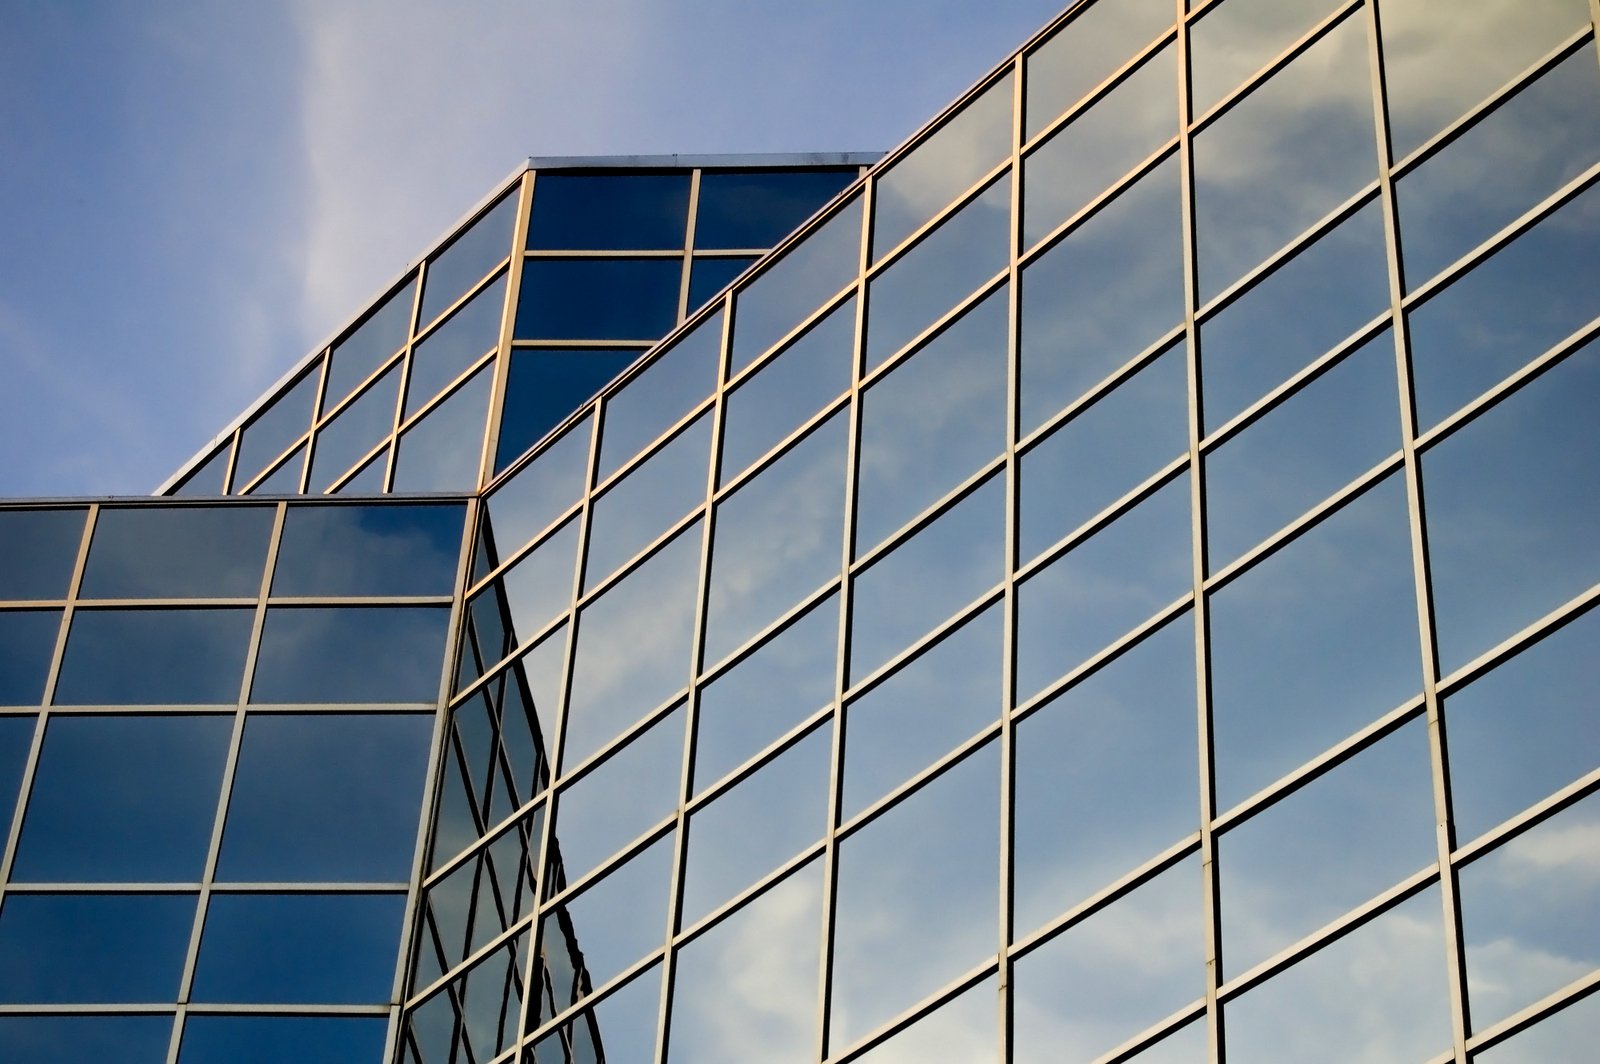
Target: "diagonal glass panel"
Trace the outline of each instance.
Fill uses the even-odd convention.
[[[264,409],[244,428],[238,447],[231,489],[237,494],[267,468],[269,464],[308,429],[313,419],[315,402],[321,374],[321,363],[317,362]],[[298,490],[298,467],[292,459],[288,465],[296,467],[294,485],[286,490]],[[261,492],[282,490],[263,486]]]
[[[698,323],[605,400],[597,478],[602,480],[659,437],[715,391],[722,349],[723,317],[719,311]],[[666,331],[665,327],[650,336],[658,336]]]
[[[311,493],[322,493],[393,431],[402,366],[397,362],[357,399],[341,410],[317,432],[308,488]]]
[[[484,443],[485,418],[495,370],[492,364],[481,370],[401,435],[397,444],[392,490],[397,493],[439,491],[465,492],[475,490],[479,481],[479,466]]]
[[[512,241],[512,232],[519,200],[519,189],[515,187],[428,262],[425,275],[418,330],[422,329],[508,255]]]
[[[498,344],[505,296],[505,279],[503,275],[474,295],[471,300],[425,337],[413,344],[403,419],[408,418]]]
[[[495,474],[503,470],[558,425],[583,406],[642,354],[638,348],[582,348],[570,349],[548,348],[525,348],[512,350],[496,450]]]
[[[1069,21],[1026,57],[1025,136],[1032,138],[1063,111],[1111,75],[1139,49],[1173,23],[1173,5],[1165,0],[1122,0],[1081,5]]]
[[[564,873],[570,882],[580,879],[607,858],[676,809],[681,778],[685,715],[681,706],[609,756],[605,762],[559,793],[556,809],[555,832],[560,842]]]
[[[1229,0],[1209,5],[1189,27],[1193,114],[1203,115],[1244,80],[1254,74],[1335,9],[1337,0]]]
[[[415,290],[415,276],[386,299],[362,323],[333,345],[329,358],[328,379],[322,405],[324,413],[334,408],[381,365],[404,346],[410,332]]]
[[[594,587],[683,516],[704,505],[713,420],[709,411],[623,476],[591,504],[584,582],[586,588]]]

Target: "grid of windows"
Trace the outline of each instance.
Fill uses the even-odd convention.
[[[46,509],[0,507],[0,892],[0,1057],[23,1064],[102,1058],[138,1064],[207,1064],[252,1059],[381,1061],[392,1043],[402,941],[412,896],[452,607],[457,594],[467,507],[461,502],[183,505],[123,502]]]
[[[482,474],[499,471],[564,420],[665,334],[855,178],[868,155],[779,166],[752,156],[748,166],[574,168],[526,168],[323,352],[319,352],[218,447],[180,472],[169,494],[313,494],[476,490]]]
[[[618,1060],[1457,1060],[1561,1059],[1591,1044],[1600,971],[1592,858],[1600,761],[1592,715],[1600,453],[1590,409],[1600,383],[1600,68],[1589,4],[1380,0],[1100,0],[1073,9],[485,493],[477,536],[400,1059],[409,1063]]]

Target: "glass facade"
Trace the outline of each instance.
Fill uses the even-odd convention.
[[[985,1061],[1586,1061],[1600,1033],[1600,819],[1600,431],[1600,57],[1589,0],[1092,0],[1075,5],[863,178],[706,167],[526,174],[368,316],[195,467],[250,492],[311,493],[327,402],[386,387],[385,444],[337,452],[363,498],[19,505],[0,513],[0,824],[0,1045],[20,1059],[225,1060],[246,1042],[282,1059],[447,1064]],[[702,262],[761,257],[698,311],[693,275]],[[483,293],[499,303],[497,348],[449,338]],[[372,498],[445,486],[406,469],[452,470],[464,500]],[[519,372],[538,403],[511,415]],[[310,449],[296,482],[263,486]]]

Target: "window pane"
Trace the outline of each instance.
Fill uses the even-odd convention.
[[[237,493],[259,474],[292,443],[307,431],[313,418],[316,395],[321,374],[320,363],[316,363],[300,378],[258,415],[244,430],[240,440],[233,479],[233,490]]]
[[[102,509],[97,519],[80,594],[84,598],[148,598],[257,597],[275,512],[268,506],[230,506],[226,507],[147,507]]]
[[[274,596],[355,596],[450,595],[454,586],[465,507],[453,503],[434,505],[290,505],[286,514],[272,590]]]
[[[509,254],[520,191],[514,188],[428,263],[418,329],[431,321]]]
[[[0,823],[8,834],[17,802],[21,780],[36,728],[37,716],[31,715],[0,715]],[[0,646],[4,638],[0,637]]]
[[[193,999],[200,1002],[271,1003],[383,1004],[389,1000],[405,902],[404,894],[214,894],[209,902],[194,979]]]
[[[54,700],[59,705],[237,703],[254,613],[252,609],[159,609],[155,610],[80,610],[74,616]]]
[[[194,895],[114,894],[9,894],[0,912],[0,1000],[21,1004],[151,1002],[175,1001],[194,919]]]
[[[722,348],[722,314],[718,312],[705,319],[674,341],[672,347],[658,356],[605,401],[600,460],[597,474],[602,480],[670,428],[715,391]]]
[[[1565,1005],[1557,1012],[1486,1051],[1476,1054],[1473,1059],[1480,1064],[1552,1064],[1559,1061],[1563,1064],[1580,1064],[1600,1038],[1600,995],[1591,994]]]
[[[401,370],[398,362],[355,401],[343,409],[317,433],[312,459],[309,487],[311,493],[322,493],[393,431]]]
[[[257,703],[382,702],[433,703],[437,698],[449,607],[276,607],[267,612],[250,700]]]
[[[658,965],[648,969],[592,1007],[576,1013],[537,1042],[535,1058],[524,1057],[524,1061],[551,1061],[563,1064],[574,1054],[579,1061],[644,1061],[654,1059],[661,992],[661,971]],[[529,1025],[534,1023],[536,1010],[530,1010]]]
[[[226,495],[224,483],[232,448],[231,439],[214,451],[172,488],[163,494],[183,497]]]
[[[173,1020],[170,1015],[10,1015],[0,1016],[0,1049],[4,1050],[8,1064],[60,1064],[65,1061],[115,1060],[122,1064],[165,1064]]]
[[[262,496],[299,494],[308,446],[303,443],[293,450],[290,455],[259,481],[250,487],[241,489],[241,481],[235,480],[235,492]]]
[[[378,1064],[382,1060],[388,1023],[385,1017],[353,1016],[236,1016],[190,1014],[185,1022],[179,1064],[271,1064],[278,1061],[295,1061],[301,1064]]]
[[[999,1064],[995,1001],[999,993],[995,977],[991,975],[936,1009],[854,1059],[857,1064],[897,1064],[903,1060],[942,1064]]]
[[[1336,6],[1335,0],[1232,0],[1212,6],[1190,26],[1193,106],[1194,114],[1200,116],[1327,16]]]
[[[684,741],[685,712],[680,707],[608,757],[606,761],[560,793],[556,809],[556,835],[561,840],[560,855],[567,882],[581,879],[606,859],[678,808]]]
[[[487,497],[483,536],[488,542],[491,565],[511,554],[579,500],[587,484],[589,452],[593,425],[587,415],[569,428],[534,459]],[[487,569],[475,573],[475,578],[485,574]]]
[[[524,264],[514,332],[515,339],[545,339],[650,340],[661,337],[676,323],[682,264],[678,258],[609,259],[528,259]]]
[[[414,344],[403,417],[409,417],[480,359],[498,346],[505,293],[505,279],[503,275],[477,293],[471,300],[425,338]]]
[[[1065,109],[1103,81],[1173,21],[1173,5],[1165,0],[1122,0],[1113,4],[1102,2],[1088,5],[1027,57],[1026,136],[1033,137]]]
[[[691,266],[691,274],[687,302],[687,311],[691,314],[729,285],[758,259],[750,256],[713,258],[696,257]]]
[[[701,176],[694,242],[697,249],[734,248],[769,248],[780,241],[855,179],[858,172],[854,168],[826,170],[705,172]]]
[[[672,173],[568,174],[545,172],[536,175],[527,243],[529,249],[577,250],[628,249],[640,250],[683,248],[685,241],[690,175],[686,172]]]
[[[22,600],[37,599],[60,599],[66,596],[81,541],[85,512],[82,508],[51,510],[0,510],[0,557],[6,560],[0,568],[0,599]]]
[[[437,491],[460,493],[477,489],[488,401],[494,377],[493,364],[480,371],[401,436],[395,461],[393,489],[396,493]]]
[[[250,715],[244,729],[217,873],[222,880],[268,882],[301,881],[404,882],[410,875],[433,727],[433,715]]]
[[[37,705],[42,703],[45,685],[59,632],[62,614],[61,610],[0,610],[0,705]]]
[[[591,588],[667,530],[676,520],[704,505],[713,419],[708,412],[630,471],[591,504],[588,547],[584,585]]]
[[[409,334],[414,298],[415,280],[414,276],[401,289],[391,296],[364,322],[332,347],[323,411],[330,410],[347,396],[381,364],[403,347]]]
[[[12,879],[33,882],[198,882],[205,868],[233,721],[227,716],[55,716],[49,722],[32,786]]]
[[[495,469],[498,473],[596,395],[602,388],[638,359],[641,349],[539,349],[513,350],[500,424]]]
[[[575,975],[572,993],[558,996],[557,1001],[578,999],[620,974],[627,966],[662,947],[665,938],[667,900],[672,865],[674,836],[670,833],[575,897],[543,916],[543,950],[547,956],[563,949],[569,952],[569,963]]]

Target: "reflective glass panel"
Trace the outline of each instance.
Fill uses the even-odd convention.
[[[450,595],[454,586],[464,515],[462,504],[380,505],[291,505],[286,514],[272,588],[273,596],[353,596]]]
[[[629,965],[662,947],[665,938],[667,902],[672,864],[674,836],[669,833],[577,896],[544,915],[543,950],[547,956],[564,949],[569,953],[574,992],[565,999],[574,1001],[619,975]]]
[[[160,494],[178,496],[204,496],[226,494],[225,479],[232,449],[231,439],[208,457],[196,468],[168,491]]]
[[[853,579],[850,672],[853,681],[863,678],[1000,580],[1004,570],[1004,478],[994,476]]]
[[[1272,78],[1257,87],[1226,114],[1196,136],[1193,144],[1200,299],[1208,300],[1376,178],[1376,145],[1368,70],[1365,19],[1349,16]]]
[[[276,607],[267,611],[250,700],[258,703],[379,702],[432,703],[437,698],[449,607]]]
[[[1204,425],[1208,432],[1217,429],[1390,306],[1381,206],[1375,200],[1321,236],[1200,326]]]
[[[62,705],[224,703],[237,703],[254,613],[253,609],[132,609],[128,610],[78,610],[73,619],[53,701]]]
[[[1205,981],[1200,867],[1198,858],[1189,856],[1016,961],[1014,1061],[1018,1064],[1097,1059],[1203,994]]]
[[[677,957],[667,1060],[700,1064],[741,1064],[758,1060],[766,1064],[808,1064],[815,1059],[815,1021],[820,943],[819,935],[822,887],[820,862],[813,862],[685,946]]]
[[[513,188],[499,202],[432,258],[427,267],[419,317],[419,329],[430,322],[509,254],[519,195],[518,189]]]
[[[522,1064],[570,1064],[574,1061],[644,1061],[653,1059],[661,995],[661,971],[657,965],[649,969],[600,1001],[551,1031],[522,1056]]]
[[[0,1000],[12,1003],[71,1003],[166,1002],[175,1001],[194,919],[195,895],[185,894],[35,894],[9,893],[0,912]]]
[[[640,349],[558,349],[540,348],[513,350],[502,410],[494,471],[498,473],[587,402],[640,356]]]
[[[768,248],[778,243],[818,209],[856,179],[857,171],[853,168],[821,170],[762,171],[708,171],[701,175],[695,231],[696,249],[727,248]]]
[[[1584,1064],[1584,1059],[1600,1039],[1600,995],[1591,994],[1562,1007],[1559,1011],[1487,1050],[1474,1055],[1474,1064]]]
[[[1113,3],[1089,3],[1027,57],[1026,116],[1025,136],[1033,137],[1053,119],[1123,65],[1141,47],[1173,22],[1173,5],[1165,0],[1123,0]]]
[[[609,174],[569,174],[547,172],[536,174],[527,242],[529,249],[634,249],[638,250],[683,248],[685,240],[690,178],[687,172],[666,173],[628,172]]]
[[[847,412],[838,413],[719,504],[713,537],[705,653],[708,662],[717,662],[817,588],[838,576],[844,527],[844,479],[849,428]]]
[[[217,875],[222,880],[272,882],[297,881],[404,882],[410,875],[434,722],[432,715],[282,715],[250,714],[245,725],[230,798]]]
[[[63,599],[68,591],[72,572],[79,550],[86,510],[80,509],[55,509],[51,510],[0,510],[0,557],[6,560],[0,568],[0,600]]]
[[[836,1053],[968,969],[993,956],[996,942],[999,803],[998,745],[992,742],[938,776],[868,826],[842,841],[838,849],[831,1008],[830,1052]]]
[[[1179,343],[1043,439],[1022,457],[1019,525],[1020,557],[1024,563],[1079,527],[1188,450],[1187,363],[1185,347]]]
[[[605,762],[559,793],[555,827],[567,882],[579,880],[604,860],[675,810],[678,804],[684,742],[685,712],[679,707],[608,757]]]
[[[853,365],[856,304],[852,297],[831,312],[787,348],[740,383],[725,401],[720,479],[723,484],[740,473],[822,407],[848,389]]]
[[[1189,591],[1193,585],[1188,474],[1183,474],[1160,488],[1022,584],[1018,591],[1017,696],[1020,703]]]
[[[1418,693],[1421,683],[1413,573],[1404,488],[1400,476],[1392,475],[1214,594],[1211,601],[1211,675],[1218,809],[1227,808]]]
[[[376,1004],[389,1001],[405,899],[404,894],[213,894],[207,909],[192,990],[193,999],[200,1002],[266,1002]]]
[[[72,1061],[115,1060],[122,1064],[165,1064],[173,1021],[171,1015],[83,1015],[58,1014],[54,1015],[0,1015],[0,1048],[9,1064],[60,1064]]]
[[[668,529],[678,519],[705,504],[713,416],[708,412],[631,470],[591,503],[584,585],[591,589]]]
[[[351,477],[334,490],[333,494],[356,495],[368,495],[383,494],[389,463],[389,445],[386,440],[384,445],[373,458]]]
[[[294,449],[290,455],[272,471],[248,489],[244,489],[245,493],[256,495],[289,495],[300,494],[302,475],[305,470],[307,446],[303,444]],[[241,482],[235,480],[236,492]]]
[[[33,781],[12,877],[17,882],[196,882],[202,877],[217,811],[218,796],[233,723],[228,716],[56,716],[50,719]]]
[[[736,295],[730,372],[737,372],[773,345],[804,318],[858,275],[861,251],[862,207],[858,196],[791,249]]]
[[[60,628],[62,610],[0,610],[0,705],[36,705],[41,703]]]
[[[687,304],[687,311],[693,312],[730,284],[758,259],[751,256],[725,257],[697,257],[692,262]]]
[[[1061,223],[1076,214],[1141,161],[1178,134],[1175,46],[1168,44],[1029,155],[1025,163],[1025,202],[1023,210],[1023,247],[1031,247]]]
[[[1400,448],[1401,439],[1393,337],[1387,329],[1205,457],[1209,564],[1215,572],[1251,547]]]
[[[268,464],[305,433],[311,424],[321,372],[321,362],[314,364],[300,379],[290,386],[247,425],[240,438],[233,479],[233,491],[238,492],[267,468]]]
[[[393,431],[401,368],[397,362],[377,382],[318,431],[312,458],[309,486],[310,493],[322,493]]]
[[[1000,288],[865,390],[861,399],[856,525],[856,555],[868,551],[1005,450],[1008,288]]]
[[[603,479],[684,417],[715,391],[722,348],[722,314],[718,312],[702,320],[604,401],[604,417],[598,477]]]
[[[1593,726],[1593,692],[1600,689],[1600,612],[1587,612],[1444,699],[1453,817],[1459,840],[1469,841],[1593,770],[1600,762],[1600,730]]]
[[[1227,1060],[1232,1064],[1293,1061],[1309,1064],[1347,1064],[1352,1060],[1430,1060],[1449,1050],[1452,1039],[1439,890],[1433,886],[1324,947],[1273,978],[1225,1004]]]
[[[1223,958],[1228,977],[1243,973],[1437,859],[1426,721],[1415,720],[1220,835],[1217,845],[1223,927]]]
[[[824,724],[708,804],[700,807],[691,815],[680,927],[690,926],[755,883],[826,833],[828,813],[828,783],[831,767],[832,729]],[[817,938],[813,922],[796,946],[815,948]],[[808,895],[820,884],[812,884]]]
[[[1600,67],[1594,60],[1593,48],[1580,48],[1417,169],[1405,175],[1396,186],[1407,285],[1415,288],[1600,159]]]
[[[838,597],[830,595],[740,662],[700,689],[696,753],[694,772],[696,792],[704,789],[833,699],[839,630]]]
[[[651,340],[666,334],[676,322],[682,265],[678,257],[666,258],[642,258],[528,259],[524,264],[514,330],[515,339],[548,339]]]
[[[565,726],[563,763],[575,764],[687,685],[702,534],[698,520],[580,612]]]
[[[912,1061],[922,1064],[999,1064],[996,1020],[998,988],[994,977],[990,976],[891,1036],[854,1060],[860,1064],[895,1064]]]
[[[1030,262],[1021,276],[1021,432],[1028,433],[1179,324],[1184,314],[1179,175],[1176,159],[1169,159],[1124,191],[1044,255]]]
[[[869,282],[869,307],[864,344],[866,369],[870,370],[886,360],[983,283],[1007,266],[1010,240],[1010,175],[1004,176],[949,217],[900,258]]]
[[[1193,114],[1202,115],[1236,87],[1259,70],[1336,8],[1336,0],[1230,0],[1213,5],[1189,26]]]
[[[1582,0],[1477,0],[1469,17],[1462,17],[1458,0],[1387,0],[1381,23],[1394,158],[1402,159],[1586,23],[1589,17]]]
[[[8,834],[19,793],[20,782],[36,729],[37,717],[30,714],[0,716],[0,823]],[[0,636],[0,646],[5,641]]]
[[[587,482],[589,453],[593,426],[587,415],[567,429],[562,435],[543,450],[535,460],[525,466],[487,497],[484,527],[480,535],[488,539],[491,564],[496,564],[525,543],[580,499]]]
[[[409,417],[486,354],[498,346],[506,280],[503,275],[474,295],[472,299],[426,337],[413,345],[403,417]]]
[[[505,638],[505,649],[510,649],[539,632],[547,623],[568,609],[572,597],[577,546],[578,521],[575,517],[511,567],[497,584],[479,595],[473,604],[474,620],[480,616],[484,607],[500,608],[502,603],[509,623]],[[485,661],[490,664],[498,654]]]
[[[1600,183],[1596,183],[1440,293],[1408,313],[1419,430],[1427,430],[1452,412],[1600,315],[1600,257],[1592,253],[1600,238]]]
[[[1014,85],[1009,72],[963,106],[961,110],[876,178],[872,240],[874,262],[888,252],[1011,153]]]
[[[1002,607],[992,605],[847,706],[841,818],[849,819],[998,718],[1002,700]]]
[[[1600,580],[1600,539],[1593,534],[1600,517],[1600,435],[1594,431],[1593,397],[1600,392],[1600,342],[1590,344],[1422,455],[1429,552],[1441,670],[1446,674]]]
[[[282,1061],[295,1061],[299,1064],[376,1064],[382,1059],[388,1023],[386,1017],[360,1016],[258,1016],[189,1014],[184,1028],[178,1064],[275,1064]]]
[[[353,331],[334,345],[331,352],[323,411],[330,410],[352,392],[354,388],[404,345],[409,334],[414,300],[415,279],[411,278],[406,285],[383,302],[377,310]]]
[[[1600,835],[1600,800],[1592,795],[1459,869],[1459,892],[1466,954],[1467,986],[1473,1026],[1481,1031],[1600,968],[1600,882],[1593,873],[1596,835]]]
[[[1019,934],[1027,934],[1195,832],[1199,826],[1193,617],[1186,612],[1019,723],[1016,730],[1013,866],[1015,927]]]
[[[98,516],[79,594],[85,598],[144,598],[257,597],[275,512],[268,506],[235,506],[219,507],[104,507]]]
[[[477,488],[487,404],[494,377],[494,366],[490,365],[481,370],[400,437],[393,478],[393,489],[396,493],[436,491],[465,492]]]

